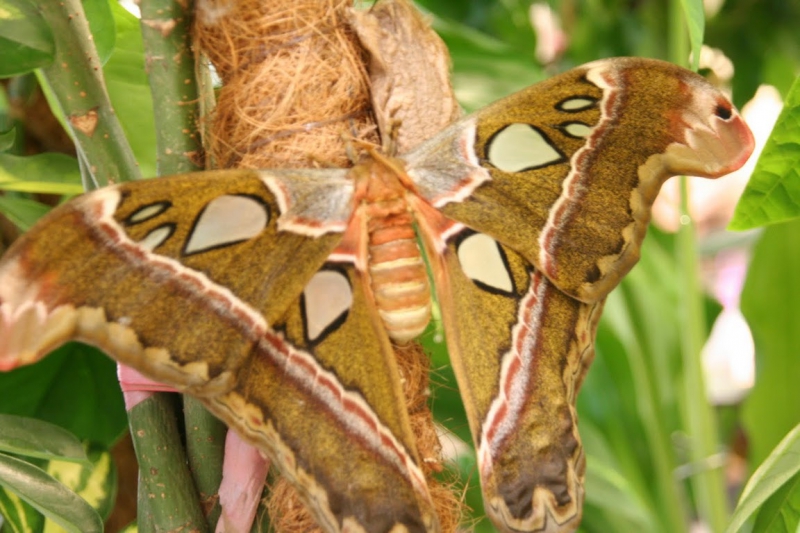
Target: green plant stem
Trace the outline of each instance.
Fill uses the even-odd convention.
[[[57,2],[51,1],[37,3],[43,16],[53,30],[56,40],[56,52],[55,61],[42,71],[45,81],[55,95],[77,149],[84,179],[84,187],[88,189],[111,183],[132,180],[140,177],[140,173],[128,141],[110,103],[102,73],[101,63],[80,0],[64,0]]]
[[[669,22],[670,28],[668,43],[668,48],[669,60],[677,64],[686,67],[688,62],[690,49],[684,10],[680,0],[671,0],[668,7]]]
[[[689,436],[690,459],[695,472],[690,479],[699,516],[716,533],[723,532],[728,517],[723,472],[715,465],[710,465],[707,461],[721,451],[716,414],[708,401],[701,358],[701,352],[707,336],[707,327],[703,302],[703,289],[699,281],[698,263],[699,259],[694,225],[688,217],[688,190],[686,177],[681,177],[681,220],[688,222],[681,225],[677,241],[679,252],[678,260],[684,282],[681,303],[681,316],[684,322],[681,332],[683,363],[683,380],[682,403],[685,428]]]
[[[140,468],[137,483],[137,521],[136,519],[137,530],[145,532],[155,531],[155,526],[151,501],[147,496],[146,486],[144,480],[144,474]]]
[[[681,223],[677,238],[678,254],[678,264],[683,282],[680,313],[683,323],[681,330],[681,344],[683,373],[681,401],[684,427],[689,437],[689,455],[694,474],[689,478],[699,518],[715,533],[722,533],[728,518],[723,473],[717,466],[709,464],[709,460],[720,452],[716,414],[708,401],[701,358],[701,352],[707,337],[707,329],[703,301],[704,292],[699,279],[699,257],[695,227],[689,213],[689,198],[688,181],[685,176],[680,176],[681,201],[680,205]],[[689,53],[689,44],[684,11],[680,0],[670,0],[670,60],[686,67]]]
[[[198,129],[198,93],[194,73],[194,58],[190,45],[191,12],[192,2],[181,3],[170,0],[148,0],[140,3],[142,36],[145,53],[145,60],[155,116],[159,175],[168,175],[201,170],[202,150]],[[199,494],[198,503],[204,511],[209,529],[214,529],[220,511],[217,496],[222,474],[225,426],[208,412],[196,399],[183,396],[186,438],[186,450],[191,476]],[[174,435],[164,435],[167,439],[178,440],[178,426],[173,424]],[[151,502],[151,507],[162,506],[162,501]],[[156,520],[155,526],[161,528],[165,526]],[[140,463],[148,458],[139,457]]]
[[[198,119],[198,91],[195,79],[194,57],[191,48],[190,34],[192,2],[179,3],[172,0],[147,0],[141,2],[141,23],[146,65],[154,106],[157,137],[158,175],[165,175],[202,170],[202,150],[201,141],[197,127]]]
[[[153,531],[194,531],[201,533],[209,531],[192,478],[187,467],[187,461],[183,446],[180,440],[175,415],[175,406],[171,394],[157,393],[132,408],[129,412],[131,434],[137,457],[140,461],[140,484],[139,495],[140,505],[138,521],[143,524],[150,523],[154,525]]]
[[[217,495],[222,478],[222,471],[227,427],[207,410],[200,401],[188,395],[183,395],[186,437],[186,447],[190,470],[194,479],[210,529],[214,529],[221,513],[221,509]]]

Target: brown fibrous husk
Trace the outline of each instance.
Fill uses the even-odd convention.
[[[220,168],[271,168],[350,165],[342,138],[356,138],[379,143],[370,111],[369,86],[362,51],[353,33],[345,23],[344,14],[350,3],[345,0],[314,1],[202,0],[197,3],[195,43],[213,65],[222,82],[213,114],[205,119],[212,122],[206,149]]]
[[[348,0],[197,0],[195,23],[195,45],[199,56],[207,56],[222,81],[213,111],[202,119],[209,123],[204,143],[209,157],[219,168],[292,168],[316,166],[348,166],[352,163],[346,147],[356,140],[380,144],[371,109],[369,77],[365,67],[367,56],[347,22]],[[414,435],[443,533],[455,532],[463,507],[452,487],[433,478],[433,474],[442,470],[440,446],[428,404],[428,359],[419,346],[411,345],[397,354]],[[281,477],[272,487],[267,505],[271,525],[278,533],[294,533],[320,531],[290,484]]]

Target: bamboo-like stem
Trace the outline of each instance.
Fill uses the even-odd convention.
[[[174,403],[170,394],[160,393],[147,398],[129,410],[129,416],[131,433],[136,454],[140,461],[139,524],[153,524],[153,531],[195,531],[199,533],[207,532],[208,528],[193,481],[186,467],[187,459],[180,439],[176,422]]]
[[[147,0],[141,2],[141,23],[146,65],[155,114],[158,163],[158,175],[165,175],[202,170],[202,148],[197,126],[198,116],[198,93],[190,35],[192,2],[176,2],[172,0]]]
[[[183,398],[186,436],[186,448],[190,471],[193,477],[210,530],[215,528],[221,512],[218,495],[218,491],[222,480],[222,468],[225,448],[226,426],[209,412],[200,401],[185,394]]]
[[[701,352],[706,339],[707,326],[705,318],[702,287],[700,283],[698,267],[699,259],[694,225],[688,214],[688,186],[686,177],[681,177],[681,212],[682,224],[677,238],[679,267],[684,281],[681,293],[681,316],[684,322],[681,331],[681,343],[683,359],[683,382],[682,401],[684,425],[689,436],[689,458],[694,467],[694,474],[690,479],[699,517],[716,533],[724,531],[728,516],[723,473],[717,465],[709,465],[708,460],[720,452],[717,417],[713,407],[708,402],[701,358]]]
[[[706,339],[707,326],[704,312],[703,291],[699,277],[699,257],[695,227],[690,215],[688,181],[685,176],[680,176],[681,201],[680,206],[681,223],[677,238],[678,254],[678,264],[683,280],[680,305],[680,316],[683,321],[681,329],[681,345],[683,368],[683,386],[681,402],[685,429],[689,436],[689,457],[696,470],[690,480],[699,517],[715,533],[720,533],[724,530],[728,515],[723,474],[718,468],[707,465],[708,459],[719,453],[718,426],[715,411],[708,401],[701,358],[701,352]],[[671,0],[670,5],[670,52],[672,61],[685,66],[688,62],[689,48],[684,11],[680,0]]]
[[[111,105],[106,89],[99,57],[80,0],[63,0],[59,2],[41,2],[37,4],[43,16],[53,30],[56,41],[56,53],[54,62],[43,70],[43,76],[57,98],[75,144],[81,162],[85,188],[89,189],[110,183],[132,180],[140,177],[139,169],[127,139]]]
[[[198,118],[198,95],[190,34],[192,2],[181,3],[170,0],[148,0],[141,2],[141,25],[145,55],[145,60],[154,108],[159,176],[201,170],[202,150],[197,124]],[[178,478],[161,480],[171,491],[174,483],[193,483],[199,495],[197,501],[180,500],[172,501],[157,499],[149,502],[151,516],[161,516],[176,504],[191,506],[178,512],[192,515],[198,505],[203,510],[209,530],[213,530],[220,513],[216,497],[221,480],[224,446],[225,426],[213,416],[195,399],[185,396],[183,400],[188,465],[174,466]],[[134,420],[134,417],[153,415],[153,410],[130,411],[131,423],[152,428],[157,421],[148,419]],[[170,429],[176,433],[163,436],[169,440],[179,442],[179,428],[174,422]],[[139,461],[144,471],[154,465],[146,463],[151,458],[139,456]],[[167,529],[166,524],[156,521],[154,525],[161,529]],[[140,499],[147,486],[143,483],[140,487]],[[172,411],[173,422],[177,414]]]

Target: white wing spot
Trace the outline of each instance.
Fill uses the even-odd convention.
[[[169,238],[173,231],[173,227],[170,225],[164,225],[156,228],[148,233],[138,244],[142,247],[149,251],[152,251],[163,243]]]
[[[507,172],[518,172],[524,170],[528,170],[563,161],[563,155],[551,145],[543,134],[528,124],[514,123],[497,132],[489,141],[487,156],[490,163],[500,170]]]
[[[223,195],[210,201],[199,217],[191,234],[185,249],[185,253],[189,254],[220,246],[232,244],[255,237],[265,228],[268,222],[268,213],[265,205],[250,197],[234,195]]]
[[[311,279],[303,291],[304,301],[306,330],[309,341],[314,341],[335,321],[352,306],[353,299],[352,290],[348,280],[341,272],[329,270],[323,270],[316,273]]]
[[[596,104],[596,100],[582,97],[578,97],[565,100],[557,104],[557,108],[563,111],[574,112],[581,111],[590,108]]]
[[[463,271],[471,279],[493,288],[509,293],[513,291],[513,285],[510,273],[496,241],[485,234],[476,233],[463,240],[458,247],[457,253]]]
[[[580,122],[573,122],[567,124],[563,126],[563,131],[570,136],[580,138],[584,138],[588,136],[592,131],[592,127]]]
[[[128,217],[127,222],[130,224],[140,223],[156,216],[162,213],[172,205],[170,203],[165,201],[152,204],[140,208]]]

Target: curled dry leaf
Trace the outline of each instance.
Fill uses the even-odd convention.
[[[397,153],[407,152],[451,123],[461,113],[449,79],[450,59],[446,46],[415,7],[407,0],[392,0],[378,3],[368,11],[350,10],[350,23],[362,45],[370,54],[369,66],[371,93],[375,115],[385,146],[393,137]]]

